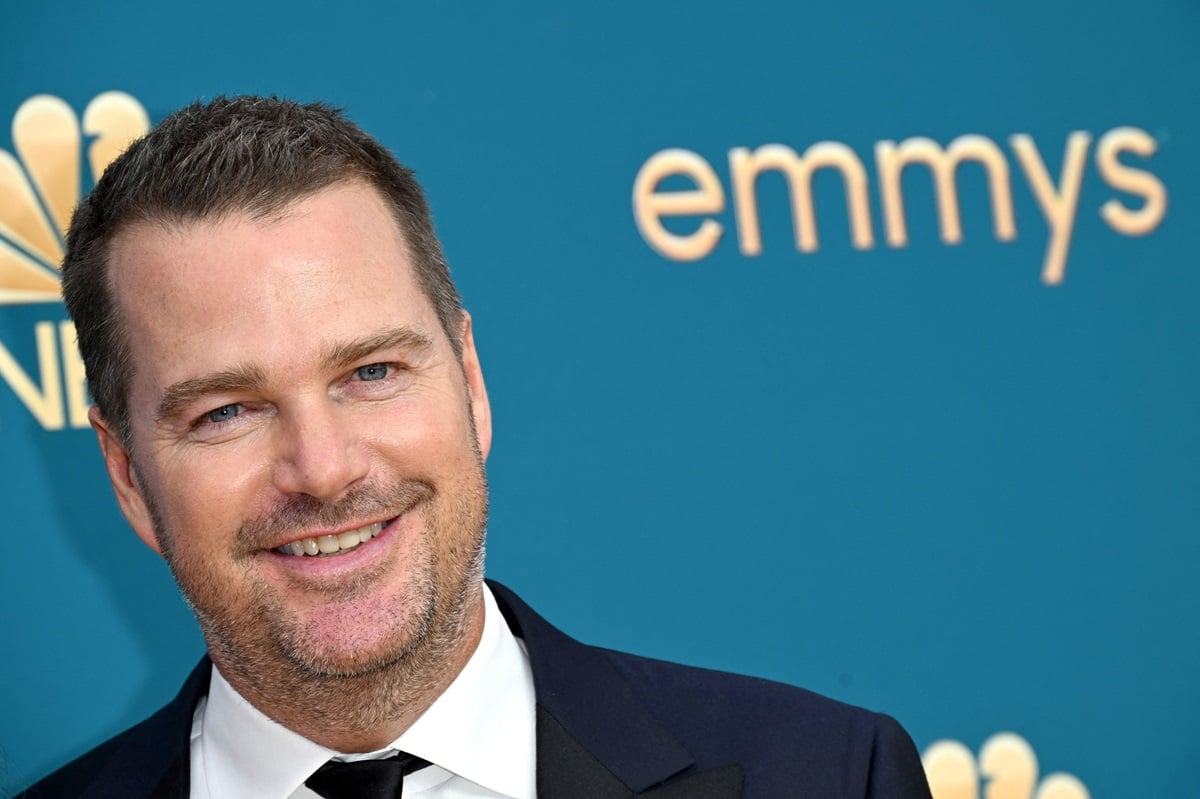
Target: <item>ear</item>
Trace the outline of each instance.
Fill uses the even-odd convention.
[[[492,440],[492,422],[489,402],[478,356],[473,339],[472,322],[469,312],[463,311],[463,317],[461,334],[462,348],[462,366],[472,406],[475,424],[475,433],[482,457],[485,461],[489,453]]]
[[[161,556],[162,551],[142,488],[134,473],[134,465],[127,449],[96,407],[89,408],[89,420],[97,435],[98,441],[119,507],[133,530],[146,545]]]

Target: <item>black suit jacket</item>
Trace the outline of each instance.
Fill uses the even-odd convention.
[[[537,702],[537,783],[539,799],[841,799],[929,799],[929,791],[917,752],[903,729],[891,718],[840,703],[797,688],[763,680],[677,665],[586,646],[558,631],[503,586],[489,582],[508,625],[524,642],[532,664]],[[190,732],[195,704],[208,687],[211,662],[205,657],[173,701],[146,720],[57,771],[21,795],[26,799],[187,799],[189,783]]]

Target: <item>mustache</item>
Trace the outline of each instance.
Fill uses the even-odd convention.
[[[391,486],[366,485],[356,487],[337,501],[329,502],[307,495],[298,495],[285,498],[263,515],[246,520],[239,529],[237,539],[245,554],[275,547],[287,541],[294,540],[299,534],[394,518],[401,515],[420,503],[430,500],[435,493],[431,485],[420,481],[407,481]]]

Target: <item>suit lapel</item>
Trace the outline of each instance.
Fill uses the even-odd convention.
[[[742,796],[743,773],[741,767],[736,765],[683,775],[663,785],[658,785],[641,792],[634,792],[570,734],[542,706],[537,711],[537,794],[540,799],[737,799]]]
[[[188,799],[190,792],[190,752],[188,757],[180,757],[169,767],[164,775],[163,779],[149,796],[149,799]]]
[[[656,787],[636,795],[640,799],[740,799],[743,795],[743,771],[740,765],[733,765],[707,770],[681,777],[668,784]]]
[[[537,708],[537,794],[540,799],[555,799],[569,797],[576,799],[629,799],[634,795],[628,787],[577,740],[542,706]]]
[[[512,631],[524,640],[533,672],[537,702],[537,778],[539,799],[737,799],[742,796],[742,771],[739,765],[696,772],[693,757],[644,705],[600,650],[580,644],[551,626],[503,586],[488,582]]]

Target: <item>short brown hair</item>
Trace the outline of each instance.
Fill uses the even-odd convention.
[[[68,231],[63,269],[63,293],[68,312],[74,321],[92,397],[100,412],[128,447],[130,440],[128,393],[132,370],[125,328],[112,296],[108,275],[110,246],[118,232],[133,223],[150,222],[183,224],[241,211],[263,219],[282,213],[290,203],[341,182],[359,180],[379,190],[388,202],[414,260],[417,277],[457,355],[461,356],[461,298],[453,283],[422,191],[412,174],[387,149],[334,108],[320,103],[304,104],[273,97],[238,96],[194,103],[172,114],[126,150],[106,170],[90,195],[79,204]]]

